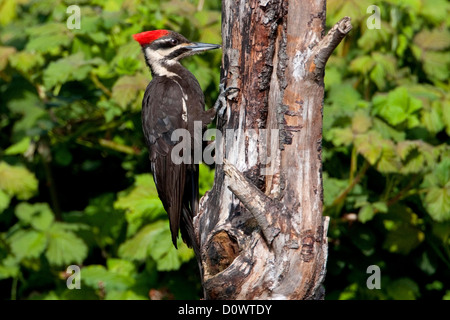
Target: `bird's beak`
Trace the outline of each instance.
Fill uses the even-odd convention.
[[[195,52],[195,53],[209,50],[221,48],[221,46],[220,45],[204,43],[196,42],[197,43],[192,43],[184,47],[190,50],[191,52]]]

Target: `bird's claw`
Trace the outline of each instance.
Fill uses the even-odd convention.
[[[226,98],[231,94],[238,92],[240,89],[236,87],[231,87],[225,88],[225,85],[221,82],[219,86],[220,91],[219,95],[214,106],[214,110],[215,109],[218,116],[222,118],[224,115],[227,108]]]

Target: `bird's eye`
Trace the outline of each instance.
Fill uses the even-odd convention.
[[[176,39],[171,39],[170,41],[171,45],[175,46],[176,45],[178,44],[178,40]]]

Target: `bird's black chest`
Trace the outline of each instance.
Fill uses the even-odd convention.
[[[207,124],[205,120],[204,101],[203,93],[198,82],[193,75],[185,72],[184,76],[164,77],[154,77],[147,88],[143,99],[142,120],[143,130],[152,155],[154,150],[160,154],[168,154],[170,147],[168,146],[174,145],[173,136],[175,130],[180,129],[187,129],[193,138],[195,125],[196,121],[201,121],[203,126]]]

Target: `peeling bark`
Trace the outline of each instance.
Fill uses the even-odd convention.
[[[223,60],[222,71],[227,87],[237,87],[241,90],[228,99],[227,122],[217,124],[224,137],[217,144],[224,156],[223,164],[216,164],[214,187],[201,199],[199,212],[193,221],[202,255],[203,282],[206,299],[323,299],[324,292],[321,286],[326,271],[328,218],[322,216],[323,196],[321,155],[322,147],[322,114],[324,90],[323,78],[325,64],[334,49],[351,29],[350,19],[346,17],[336,24],[325,37],[325,0],[309,1],[289,0],[224,0],[222,10]]]

